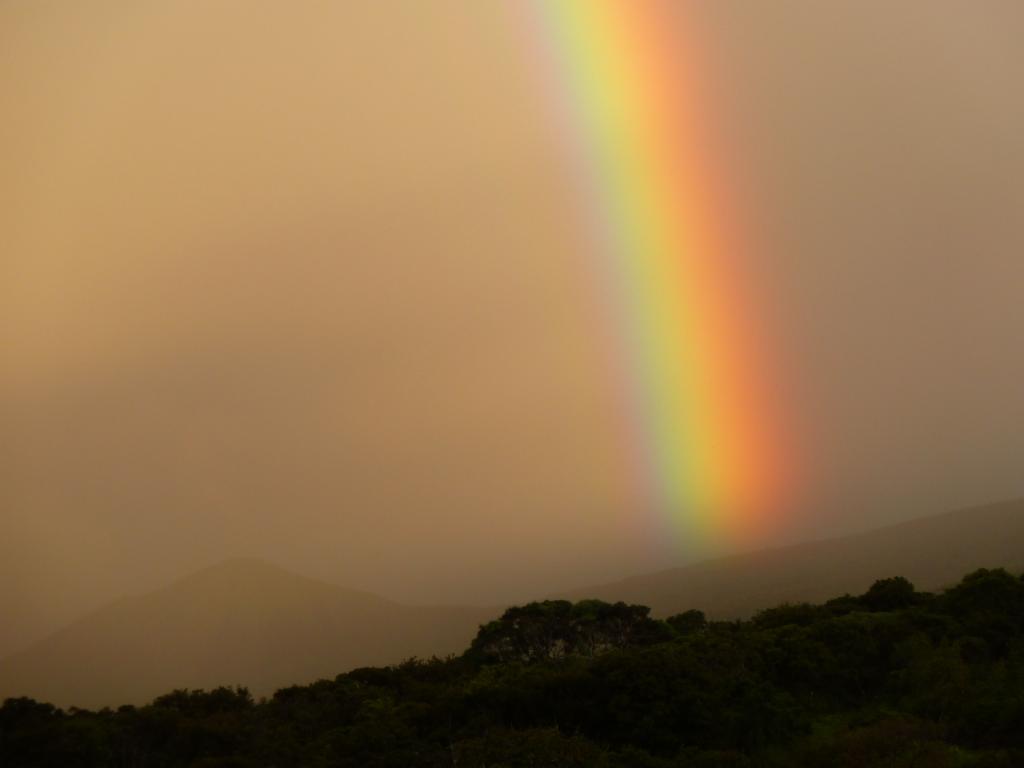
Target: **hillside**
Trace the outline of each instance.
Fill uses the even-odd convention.
[[[200,572],[152,593],[120,600],[89,615],[39,643],[0,662],[0,698],[25,694],[66,706],[92,707],[145,701],[172,688],[243,684],[258,693],[269,693],[279,686],[329,677],[357,666],[394,663],[409,657],[457,652],[467,645],[481,623],[496,616],[498,609],[447,607],[413,607],[299,576],[257,560],[235,559]]]
[[[0,765],[11,768],[146,766],[253,768],[272,766],[335,766],[339,768],[569,768],[1013,768],[1024,764],[1024,582],[1019,575],[998,569],[976,571],[942,594],[922,593],[898,576],[876,582],[864,595],[839,597],[822,605],[778,606],[744,622],[709,622],[695,610],[662,621],[649,618],[647,608],[594,601],[549,601],[512,608],[484,627],[461,657],[360,669],[309,685],[284,688],[267,701],[257,701],[244,689],[168,692],[147,706],[102,712],[65,711],[28,699],[9,699],[0,706]]]
[[[590,598],[648,605],[655,615],[664,616],[695,608],[716,619],[748,617],[758,610],[784,602],[821,601],[842,593],[862,593],[875,579],[902,574],[922,589],[936,589],[954,583],[962,574],[976,568],[999,566],[1024,569],[1024,498],[918,519],[856,535],[722,558],[606,584],[574,590],[560,595],[572,600]]]
[[[0,661],[0,696],[27,695],[61,705],[92,706],[143,702],[169,689],[241,684],[261,695],[281,686],[332,676],[357,667],[394,663],[412,656],[442,655],[462,651],[481,624],[499,614],[499,608],[412,607],[296,575],[256,560],[232,560],[143,596],[122,599],[78,621],[27,650]],[[933,590],[954,583],[961,574],[982,567],[1024,568],[1024,502],[1019,500],[924,518],[858,535],[725,558],[574,591],[564,596],[573,600],[592,598],[651,606],[657,617],[697,608],[713,619],[745,617],[764,607],[786,602],[818,602],[843,593],[860,594],[875,580],[902,573],[922,589]]]

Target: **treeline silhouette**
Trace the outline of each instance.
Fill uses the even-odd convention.
[[[997,768],[1024,765],[1024,580],[1002,570],[978,570],[941,594],[920,593],[903,577],[878,581],[862,596],[841,596],[822,605],[786,604],[761,612],[748,621],[710,622],[697,610],[661,621],[650,618],[648,608],[620,603],[547,601],[514,608],[484,627],[462,657],[408,661],[393,667],[360,669],[312,684],[286,688],[257,703],[245,688],[173,691],[146,706],[97,711],[63,710],[25,698],[7,699],[0,710],[0,765],[11,768],[88,766],[228,768],[313,766],[406,767],[594,766],[611,768],[904,766]]]

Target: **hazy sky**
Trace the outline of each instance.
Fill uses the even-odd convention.
[[[363,2],[216,0],[3,0],[0,17],[0,655],[113,596],[145,589],[231,555],[257,555],[302,572],[407,601],[498,603],[657,568],[703,554],[666,540],[635,504],[627,478],[606,330],[587,274],[572,186],[525,28],[511,3],[454,0]],[[802,449],[802,498],[762,544],[842,533],[958,506],[1024,494],[1024,47],[1024,6],[1014,0],[709,1],[691,5],[719,95],[720,122],[748,211],[744,227],[794,409],[790,427]]]

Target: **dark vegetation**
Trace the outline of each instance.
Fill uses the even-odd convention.
[[[781,605],[743,622],[708,622],[695,610],[661,621],[651,619],[646,608],[618,603],[549,601],[512,609],[481,629],[470,649],[459,658],[408,661],[395,667],[361,669],[310,685],[284,689],[257,703],[244,688],[172,692],[144,707],[102,711],[62,710],[28,699],[8,699],[0,709],[0,766],[101,766],[146,767],[351,766],[355,768],[426,766],[620,766],[629,768],[794,766],[854,768],[862,766],[999,768],[1024,765],[1024,580],[1001,570],[979,570],[940,595],[920,593],[901,577],[878,581],[865,595],[840,597],[821,605]]]

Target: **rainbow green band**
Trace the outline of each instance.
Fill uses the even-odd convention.
[[[569,142],[578,156],[582,192],[587,202],[590,239],[596,244],[610,291],[631,400],[630,410],[646,497],[688,537],[714,536],[748,528],[778,506],[787,452],[776,427],[779,407],[771,398],[764,342],[742,280],[738,254],[725,225],[732,217],[720,198],[723,184],[716,171],[699,91],[698,64],[681,4],[651,0],[532,0],[529,11],[548,59],[552,99],[569,120]]]

